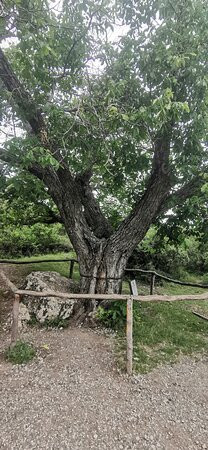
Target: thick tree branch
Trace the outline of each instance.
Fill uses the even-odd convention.
[[[53,149],[48,141],[46,126],[41,110],[37,108],[32,98],[17,78],[2,50],[0,50],[0,76],[7,89],[11,94],[15,102],[18,106],[24,118],[30,125],[34,133],[40,137],[42,145],[50,149],[52,154],[57,158],[57,150]],[[76,186],[78,189],[85,210],[86,220],[90,227],[97,237],[108,237],[110,232],[110,227],[107,221],[103,215],[92,193],[89,183],[86,183],[86,177],[79,177],[76,182]],[[41,166],[37,164],[32,164],[29,171],[44,181],[46,175],[44,170],[42,170]],[[75,188],[74,181],[70,173],[69,169],[67,169],[68,184],[70,181],[71,189],[73,192]]]
[[[85,218],[79,193],[76,183],[68,167],[61,161],[62,164],[56,172],[52,166],[44,168],[37,163],[32,163],[28,171],[43,181],[47,187],[50,194],[58,208],[59,212],[75,248],[79,249],[82,256],[89,254],[97,244],[97,239],[90,228]],[[23,85],[18,80],[2,50],[0,50],[0,76],[6,88],[11,94],[22,115],[23,119],[29,123],[33,132],[40,140],[42,146],[49,150],[56,159],[60,161],[60,155],[54,144],[49,141],[46,125],[41,111],[37,106],[30,95],[25,89]],[[3,155],[1,160],[5,160],[8,155]]]
[[[46,177],[50,177],[53,172],[54,172],[52,168],[50,167],[45,168],[36,162],[32,162],[30,166],[28,166],[26,170],[30,172],[33,176],[34,175],[42,181],[46,181],[45,180]],[[2,161],[12,166],[16,166],[16,167],[20,166],[20,161],[17,160],[15,161],[14,157],[9,154],[5,149],[1,148],[0,149],[0,161]]]
[[[84,211],[86,220],[88,224],[94,233],[96,237],[101,238],[107,238],[113,233],[113,229],[101,210],[99,204],[94,195],[92,189],[90,185],[90,179],[92,175],[91,171],[87,171],[83,173],[76,176],[76,180],[81,200],[84,207]]]
[[[43,115],[41,108],[37,105],[30,94],[23,85],[18,79],[1,48],[0,49],[0,78],[2,81],[8,92],[10,92],[13,99],[19,110],[20,115],[23,121],[29,124],[31,130],[39,139],[41,144],[45,149],[49,150],[55,159],[63,164],[63,159],[58,148],[56,147],[55,143],[50,141],[48,134],[47,127]]]
[[[162,205],[160,209],[159,214],[162,215],[170,209],[175,206],[179,206],[183,204],[186,200],[190,198],[194,195],[198,193],[201,187],[203,186],[204,182],[203,178],[196,176],[191,180],[176,191],[175,191],[168,196],[166,200]]]
[[[170,188],[169,158],[170,152],[170,138],[168,133],[165,133],[155,140],[155,147],[152,165],[152,170],[146,190],[141,198],[136,203],[130,214],[121,224],[116,232],[112,236],[109,243],[112,247],[112,251],[115,252],[118,247],[120,252],[126,255],[130,256],[133,250],[139,241],[142,240],[153,220],[157,215],[162,204],[166,199],[169,194]]]
[[[38,135],[45,130],[45,125],[41,110],[37,108],[30,94],[25,90],[24,86],[20,83],[12,69],[2,49],[0,49],[0,77],[4,84],[7,90],[11,93],[12,97],[19,108],[22,118],[27,121],[30,125],[33,132]]]

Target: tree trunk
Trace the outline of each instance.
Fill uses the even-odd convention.
[[[128,258],[128,255],[123,255],[118,251],[116,252],[112,251],[109,245],[109,239],[106,240],[102,239],[98,247],[95,252],[88,257],[84,259],[78,257],[80,267],[81,285],[81,292],[94,293],[119,293],[121,290],[122,280],[125,270]]]

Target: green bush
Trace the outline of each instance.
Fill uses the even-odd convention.
[[[106,327],[108,327],[114,329],[118,329],[125,325],[126,319],[126,304],[125,302],[117,301],[118,302],[113,302],[110,304],[108,308],[98,307],[97,313],[97,317],[100,322]]]
[[[22,341],[17,341],[17,342],[14,347],[9,347],[5,353],[5,356],[7,360],[14,364],[21,364],[26,363],[33,359],[34,355],[35,357],[36,352],[35,348],[30,344]]]
[[[104,308],[100,306],[97,311],[97,318],[100,322],[103,325],[108,328],[114,329],[117,330],[121,330],[125,328],[126,326],[126,314],[127,306],[125,301],[116,301],[109,303],[108,307]],[[139,320],[140,320],[139,315],[139,311],[140,307],[138,303],[134,303],[134,315],[133,313],[134,327]]]
[[[63,228],[60,224],[48,225],[38,223],[31,226],[27,226],[17,227],[13,225],[5,227],[0,230],[0,256],[3,258],[14,257],[29,256],[44,253],[51,253],[61,251],[69,251],[70,243],[65,236],[63,232]]]
[[[132,268],[137,266],[146,269],[154,268],[160,271],[173,276],[174,277],[183,279],[183,274],[188,272],[202,274],[208,271],[208,243],[203,243],[194,236],[184,237],[184,239],[178,244],[170,242],[166,236],[162,240],[157,235],[157,230],[153,227],[148,232],[144,240],[138,246],[129,260],[128,266]]]

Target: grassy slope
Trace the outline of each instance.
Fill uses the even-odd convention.
[[[35,271],[54,271],[58,272],[63,276],[69,277],[69,262],[47,262],[47,260],[52,259],[56,260],[61,259],[72,258],[70,259],[76,258],[76,254],[74,252],[70,252],[68,253],[60,253],[43,255],[28,257],[21,258],[18,260],[22,261],[39,260],[45,260],[45,262],[43,263],[33,263],[29,265],[27,265],[15,266],[20,268],[21,272],[22,275],[27,276],[30,272]],[[74,279],[79,279],[79,275],[78,266],[79,265],[75,264],[74,269]]]
[[[192,310],[201,312],[208,317],[208,301],[195,301],[190,302],[159,303],[146,303],[136,304],[134,310],[134,366],[136,371],[145,372],[161,363],[175,361],[180,354],[187,354],[208,351],[208,322],[196,317],[192,314]],[[56,271],[65,276],[69,275],[69,263],[51,263],[47,262],[48,259],[74,258],[76,254],[72,253],[61,253],[54,255],[44,255],[40,257],[46,261],[45,263],[34,263],[30,265],[16,267],[20,268],[21,275],[26,275],[32,271]],[[165,282],[160,285],[157,281],[155,289],[155,293],[168,294],[186,294],[201,293],[205,291],[201,289],[177,285]],[[122,365],[124,361],[125,343],[121,335],[118,348],[118,357]],[[149,287],[138,281],[138,292],[145,294],[149,293]],[[79,278],[78,266],[75,263],[74,280]],[[200,278],[192,276],[188,281],[192,281],[201,282]],[[124,282],[123,291],[128,293],[128,284]],[[33,259],[41,259],[39,257],[23,258],[25,261]]]

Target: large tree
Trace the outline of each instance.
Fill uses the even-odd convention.
[[[2,92],[2,117],[3,125],[11,115],[15,127],[22,130],[18,137],[7,139],[0,152],[1,159],[12,166],[29,172],[43,182],[55,204],[78,257],[80,268],[82,290],[88,292],[118,292],[127,261],[136,246],[144,237],[152,222],[169,208],[182,203],[194,195],[199,195],[202,186],[206,181],[207,160],[206,149],[208,83],[206,70],[208,35],[206,2],[193,0],[158,1],[150,0],[137,1],[121,0],[110,4],[104,0],[66,1],[60,2],[58,6],[44,0],[17,0],[3,3],[1,24],[3,47],[9,38],[14,40],[10,49],[0,50],[0,77],[4,88]],[[105,213],[106,203],[121,204],[120,224],[114,229]],[[118,36],[122,28],[122,38],[116,37],[116,43],[109,42],[108,31],[115,23]]]

